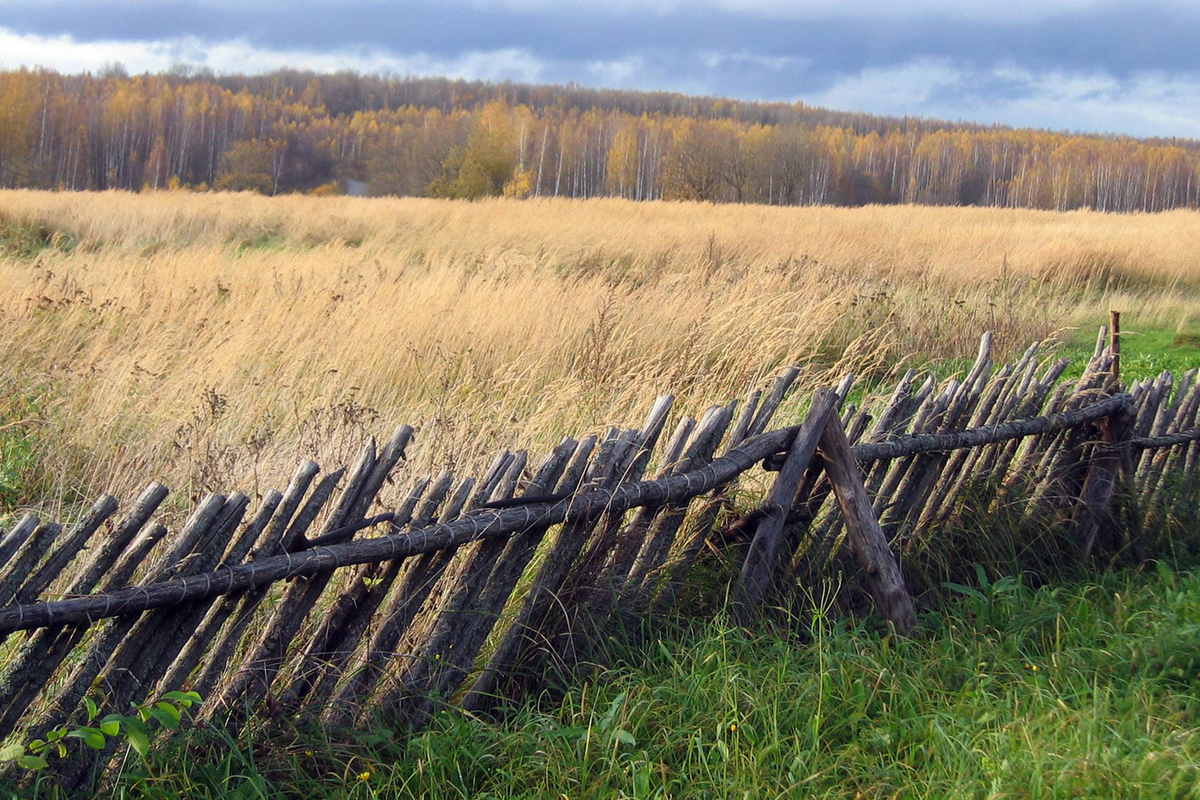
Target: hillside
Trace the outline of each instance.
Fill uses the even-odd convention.
[[[1200,205],[1200,147],[1192,140],[1144,140],[845,113],[796,104],[752,103],[675,94],[473,82],[440,78],[404,78],[288,71],[254,76],[186,72],[129,76],[120,70],[80,75],[22,70],[0,72],[0,187],[68,189],[234,188],[272,194],[302,191],[471,198],[487,196],[658,199],[798,205],[931,204],[1067,210],[1156,211]]]

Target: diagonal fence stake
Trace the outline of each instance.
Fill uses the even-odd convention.
[[[777,555],[782,542],[784,525],[795,496],[822,434],[829,421],[837,418],[833,411],[838,400],[837,393],[823,387],[815,394],[807,417],[795,435],[779,474],[764,506],[765,512],[756,530],[744,562],[735,596],[736,600],[737,616],[744,618],[761,603],[772,583],[774,570],[778,561]]]
[[[915,610],[897,563],[874,513],[870,497],[866,491],[850,444],[840,420],[835,414],[830,416],[820,435],[819,450],[825,462],[826,471],[845,522],[848,543],[854,555],[864,570],[879,610],[901,635],[910,633],[916,626]]]

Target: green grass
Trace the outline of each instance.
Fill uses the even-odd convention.
[[[1190,329],[1185,330],[1145,328],[1131,328],[1121,333],[1121,374],[1125,382],[1157,376],[1164,370],[1170,370],[1177,379],[1189,370],[1200,366],[1200,330]],[[1096,329],[1080,330],[1061,347],[1062,356],[1072,359],[1067,375],[1073,377],[1079,376],[1091,357],[1095,345]]]
[[[23,260],[34,260],[43,250],[54,249],[69,252],[79,245],[78,237],[70,231],[53,226],[16,219],[7,214],[0,213],[0,257],[6,256]]]
[[[922,634],[908,641],[881,635],[872,625],[832,619],[818,609],[792,634],[747,632],[722,621],[693,621],[651,637],[649,646],[614,650],[611,668],[558,699],[529,704],[499,724],[442,711],[427,731],[409,739],[383,728],[339,741],[314,730],[250,735],[236,742],[195,731],[186,745],[160,748],[147,764],[128,767],[113,796],[124,798],[610,798],[902,797],[907,798],[1200,798],[1200,576],[1160,568],[1120,573],[1055,588],[1030,589],[1011,579],[950,592],[947,608],[924,616]]]
[[[262,231],[236,241],[234,249],[238,255],[255,250],[282,250],[287,246],[288,242],[286,238],[274,231]]]
[[[1174,328],[1131,328],[1122,333],[1121,375],[1124,383],[1157,376],[1164,370],[1170,370],[1177,379],[1189,370],[1200,366],[1200,329],[1190,328],[1181,331]],[[1089,326],[1066,332],[1061,340],[1041,349],[1040,358],[1054,360],[1068,358],[1070,362],[1062,380],[1075,379],[1082,375],[1094,351],[1099,322],[1095,327]],[[932,359],[914,358],[902,364],[906,368],[911,367],[920,372],[927,372],[941,379],[955,375],[962,377],[972,368],[974,355],[948,359]],[[846,402],[860,403],[869,396],[890,395],[902,370],[898,369],[857,381]],[[1020,357],[1018,352],[1012,360]]]
[[[44,444],[37,433],[45,417],[49,394],[43,387],[30,387],[0,382],[0,523],[7,527],[11,522],[11,518],[22,502],[46,493],[41,471]]]

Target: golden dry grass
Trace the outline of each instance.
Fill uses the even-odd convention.
[[[563,435],[612,423],[634,423],[657,392],[679,392],[690,410],[741,394],[787,361],[806,363],[809,382],[848,367],[880,375],[911,357],[946,358],[970,354],[981,330],[996,329],[1002,350],[1066,329],[1101,322],[1110,304],[1139,326],[1182,326],[1200,313],[1200,213],[1180,211],[1154,216],[913,207],[801,208],[558,200],[477,202],[194,194],[78,194],[0,191],[0,372],[5,419],[37,438],[35,502],[54,506],[109,487],[128,498],[136,484],[155,476],[187,494],[232,485],[280,485],[301,455],[344,459],[366,430],[382,434],[401,421],[420,426],[414,469],[475,462],[500,446],[545,446]]]

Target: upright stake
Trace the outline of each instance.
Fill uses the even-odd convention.
[[[865,572],[878,608],[885,618],[894,624],[899,633],[908,634],[916,627],[916,616],[912,601],[905,587],[901,572],[873,510],[870,496],[866,492],[855,457],[840,421],[836,415],[831,415],[821,435],[818,450],[824,459],[826,471],[845,522],[848,545]]]
[[[1111,370],[1114,391],[1120,391],[1120,312],[1115,310],[1110,310],[1110,335],[1112,359]]]
[[[1083,560],[1089,558],[1095,549],[1100,531],[1111,524],[1112,508],[1122,460],[1128,457],[1133,411],[1127,406],[1122,406],[1116,413],[1101,420],[1102,441],[1097,444],[1073,516],[1075,534]]]

